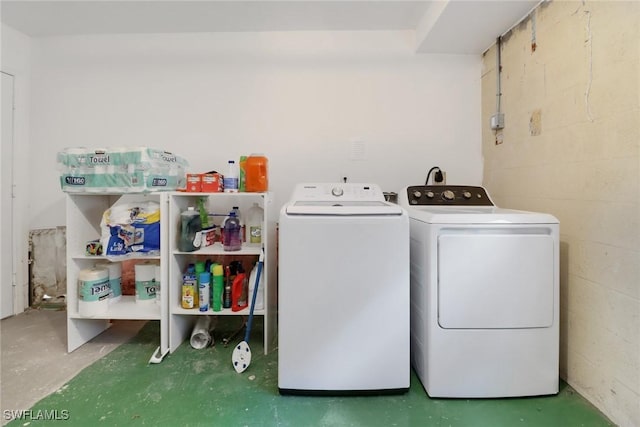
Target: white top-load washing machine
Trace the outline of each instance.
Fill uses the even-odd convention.
[[[559,224],[557,219],[547,214],[496,208],[483,187],[463,186],[418,186],[406,187],[399,195],[399,204],[408,210],[410,218],[411,242],[411,363],[430,397],[479,398],[557,394],[559,377]]]
[[[301,184],[296,187],[290,200],[281,210],[279,221],[278,360],[278,386],[281,394],[369,394],[406,392],[410,387],[409,254],[409,221],[406,209],[385,201],[383,193],[376,184],[324,184]]]

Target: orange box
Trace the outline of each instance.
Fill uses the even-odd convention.
[[[201,187],[203,192],[221,192],[224,190],[223,185],[223,177],[220,173],[214,172],[210,172],[201,174],[201,180],[202,184]]]
[[[187,182],[186,191],[189,192],[202,192],[202,179],[201,174],[187,174]]]

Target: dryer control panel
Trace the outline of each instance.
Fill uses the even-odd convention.
[[[487,193],[483,187],[473,186],[437,185],[420,185],[416,186],[410,186],[406,188],[407,204],[414,206],[494,206]]]

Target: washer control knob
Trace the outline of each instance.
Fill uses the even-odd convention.
[[[432,199],[434,197],[434,193],[432,191],[428,191],[426,194],[426,197],[430,199]]]
[[[419,199],[422,195],[421,191],[415,190],[412,194],[414,198]]]
[[[447,190],[442,193],[442,197],[446,200],[454,200],[455,198],[455,194],[454,192],[450,190]]]
[[[334,196],[338,197],[343,195],[344,191],[341,187],[334,187],[331,192],[333,196]]]
[[[471,192],[467,191],[464,191],[463,193],[463,197],[466,199],[470,199],[472,195]]]

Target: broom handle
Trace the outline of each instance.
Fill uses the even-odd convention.
[[[249,317],[245,334],[244,341],[248,343],[253,320],[254,311],[255,303],[257,296],[258,288],[261,276],[263,266],[264,258],[264,250],[262,250],[259,259],[258,266],[251,304]]]

